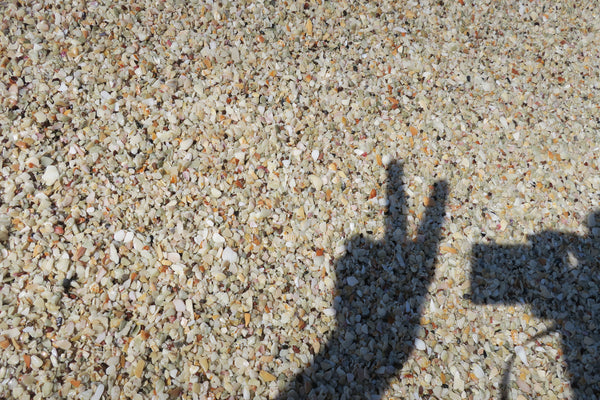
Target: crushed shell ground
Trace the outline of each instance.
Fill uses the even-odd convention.
[[[308,388],[308,398],[435,399],[591,399],[599,397],[600,300],[594,212],[599,208],[599,122],[600,6],[591,1],[473,1],[469,0],[353,2],[303,1],[110,1],[1,1],[0,11],[0,397],[19,399],[285,399]],[[443,199],[432,195],[443,181],[448,191]]]

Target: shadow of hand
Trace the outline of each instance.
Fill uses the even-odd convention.
[[[337,327],[332,336],[315,357],[313,363],[293,380],[279,399],[362,399],[380,396],[411,353],[419,326],[420,316],[429,284],[433,278],[448,190],[445,182],[436,182],[425,214],[414,241],[408,239],[406,229],[406,199],[403,191],[402,168],[400,164],[394,163],[387,168],[387,196],[389,204],[386,214],[386,231],[382,241],[372,241],[359,236],[347,242],[347,254],[336,262],[337,288],[334,304],[336,312]]]

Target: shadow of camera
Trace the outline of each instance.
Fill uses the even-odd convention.
[[[600,221],[597,212],[588,217],[588,228],[592,234],[583,236],[555,231],[546,231],[528,237],[528,244],[521,245],[476,244],[472,251],[469,300],[478,305],[508,305],[525,304],[530,306],[533,314],[539,318],[554,321],[556,331],[560,333],[561,345],[575,399],[599,398],[600,394],[600,366],[598,362],[600,339],[600,272],[599,243],[595,234],[595,221]],[[507,399],[507,388],[502,386],[502,398]]]

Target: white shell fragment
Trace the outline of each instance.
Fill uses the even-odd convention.
[[[334,317],[336,314],[336,310],[333,308],[328,308],[323,310],[323,314],[329,317]]]
[[[126,234],[124,230],[118,230],[114,235],[114,240],[117,241],[123,241],[125,237],[125,233]]]
[[[515,346],[514,350],[516,354],[524,365],[529,366],[526,353],[523,347],[521,346]]]
[[[231,263],[236,263],[238,260],[238,255],[234,250],[229,247],[227,247],[223,250],[222,257],[223,261],[227,261]]]
[[[186,311],[186,306],[183,300],[179,299],[174,299],[173,302],[175,308],[177,312],[182,312]]]
[[[93,395],[90,399],[91,400],[100,400],[102,397],[102,395],[104,392],[105,387],[104,386],[101,382],[97,387]]]
[[[47,166],[45,171],[42,177],[42,181],[47,185],[50,186],[54,184],[59,178],[60,175],[58,170],[56,166],[52,165],[48,165],[50,166]]]
[[[416,338],[415,341],[415,348],[422,351],[426,350],[426,346],[425,342],[421,339],[420,338]]]

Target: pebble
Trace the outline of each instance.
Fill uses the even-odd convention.
[[[170,266],[173,271],[179,275],[181,275],[185,273],[185,265],[180,263],[175,263]]]
[[[263,370],[261,370],[259,374],[262,379],[266,382],[271,382],[275,380],[276,379],[275,376],[268,372]]]
[[[185,151],[186,150],[187,150],[191,147],[194,142],[194,139],[190,138],[186,139],[184,139],[180,144],[181,149]]]
[[[39,111],[35,113],[34,116],[37,122],[41,124],[42,123],[44,123],[47,119],[45,113],[41,112],[43,111]]]
[[[52,165],[48,165],[50,166],[47,166],[44,173],[42,177],[42,181],[48,186],[51,186],[59,179],[60,175],[58,170],[56,166]]]
[[[183,300],[179,299],[174,299],[173,302],[175,308],[177,312],[182,312],[186,311],[186,306]]]
[[[426,350],[427,347],[425,342],[421,339],[420,338],[416,338],[415,341],[415,348],[422,351]]]
[[[323,314],[329,317],[334,317],[336,314],[336,309],[334,308],[327,308],[323,310]]]
[[[43,365],[43,361],[37,356],[36,355],[32,355],[31,358],[30,363],[31,361],[31,367],[35,369],[39,369]]]
[[[527,356],[523,347],[521,346],[515,346],[514,350],[516,355],[518,356],[524,365],[529,366],[527,358]]]
[[[210,191],[212,197],[217,198],[221,197],[222,193],[221,191],[215,188],[211,188]]]
[[[473,372],[475,376],[479,379],[483,379],[485,376],[484,372],[480,365],[476,364],[473,367]]]
[[[9,96],[14,102],[15,104],[18,99],[18,92],[19,90],[18,85],[13,83],[13,84],[10,85],[8,91]]]
[[[134,233],[130,231],[126,231],[124,239],[123,239],[125,243],[128,243],[133,241],[134,237]]]
[[[323,187],[323,182],[321,178],[318,176],[314,175],[310,175],[309,178],[310,181],[313,186],[317,191],[321,191],[322,185]]]
[[[171,262],[172,263],[180,263],[181,259],[181,257],[179,253],[175,252],[171,252],[167,253],[167,260]]]
[[[319,156],[320,154],[319,150],[315,150],[317,149],[313,150],[312,149],[311,156],[313,160],[314,161],[318,161]]]
[[[100,400],[105,389],[104,384],[100,383],[96,388],[96,389],[93,395],[90,399],[91,400]]]
[[[214,243],[219,244],[225,243],[226,241],[224,237],[217,232],[215,232],[212,237]]]
[[[226,279],[226,275],[223,273],[219,271],[213,274],[215,280],[219,282],[221,282],[225,280]]]
[[[357,285],[358,283],[358,279],[352,276],[351,276],[347,278],[347,284],[351,287],[353,287]]]
[[[222,259],[223,261],[227,261],[231,263],[235,263],[239,260],[238,255],[234,250],[229,247],[226,247],[223,251],[222,255]]]
[[[110,260],[117,264],[119,263],[120,259],[118,252],[116,248],[113,244],[110,244],[109,247],[109,254]]]
[[[118,230],[114,235],[114,240],[117,241],[123,241],[125,237],[125,231],[123,230]]]

